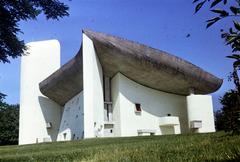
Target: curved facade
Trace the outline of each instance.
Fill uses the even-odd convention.
[[[211,132],[215,131],[211,96],[207,95],[219,89],[222,83],[222,80],[198,67],[180,58],[167,53],[135,42],[129,41],[113,36],[88,30],[84,30],[81,48],[75,57],[64,65],[59,68],[60,58],[56,51],[55,44],[50,41],[44,43],[46,52],[39,48],[42,44],[41,42],[35,42],[33,47],[30,48],[30,56],[26,56],[22,57],[21,74],[20,128],[20,144],[61,140],[76,140],[85,138],[104,137],[148,135],[177,134],[191,132]],[[30,79],[27,78],[32,75],[37,77]],[[27,89],[29,84],[34,89]],[[34,54],[40,59],[34,59]],[[29,96],[25,102],[26,95]],[[39,99],[44,98],[44,102]],[[28,135],[32,131],[36,132]]]
[[[131,80],[125,76],[119,73],[113,77],[112,82],[112,89],[113,103],[120,103],[118,104],[113,104],[113,116],[116,120],[114,130],[116,136],[138,136],[140,130],[141,131],[152,130],[155,135],[167,134],[166,129],[172,129],[173,134],[186,133],[188,132],[188,119],[186,105],[186,97],[174,94],[164,92],[152,89],[141,85]],[[135,103],[141,104],[141,112],[135,112]],[[169,121],[173,117],[177,117],[178,123]]]
[[[180,58],[162,51],[140,44],[105,34],[91,31],[92,30],[84,30],[83,33],[92,40],[98,57],[105,75],[109,77],[112,77],[119,72],[138,83],[157,90],[180,95],[189,95],[189,89],[194,90],[194,94],[207,94],[212,93],[219,89],[222,83],[222,80],[198,67]],[[81,81],[83,76],[82,53],[82,46],[77,55],[52,75],[40,83],[40,88],[41,92],[58,103],[62,105],[68,100],[78,93],[83,89],[83,85]],[[77,87],[78,91],[77,92],[75,87]],[[64,93],[61,92],[62,89]]]

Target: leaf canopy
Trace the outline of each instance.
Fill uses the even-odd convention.
[[[9,58],[16,58],[23,55],[23,51],[27,49],[25,45],[24,40],[20,40],[17,35],[22,32],[19,26],[19,21],[24,20],[22,21],[32,20],[36,19],[39,14],[43,13],[47,19],[53,19],[58,20],[63,17],[68,15],[68,6],[58,0],[0,0],[0,62],[4,63],[9,62]]]

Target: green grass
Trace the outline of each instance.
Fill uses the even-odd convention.
[[[83,140],[71,142],[59,142],[39,144],[18,146],[4,146],[0,147],[0,161],[18,162],[23,161],[37,161],[41,162],[50,161],[105,161],[159,161],[172,161],[177,162],[194,161],[198,162],[205,161],[236,161],[240,162],[240,136],[230,136],[222,133],[200,134],[177,135],[159,136],[131,137],[123,138],[114,138],[92,139]]]

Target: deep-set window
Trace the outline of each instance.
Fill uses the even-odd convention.
[[[141,112],[142,111],[141,106],[141,104],[137,103],[135,103],[135,111],[137,112]]]
[[[66,139],[67,133],[63,133],[64,141]]]

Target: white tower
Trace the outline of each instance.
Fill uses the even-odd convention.
[[[61,115],[61,108],[60,106],[43,95],[41,93],[39,89],[39,83],[59,68],[60,68],[60,43],[56,40],[49,40],[47,41],[32,42],[27,44],[28,49],[25,54],[27,54],[21,58],[21,69],[20,92],[20,109],[19,132],[19,144],[23,144],[36,143],[46,141],[56,141]]]

